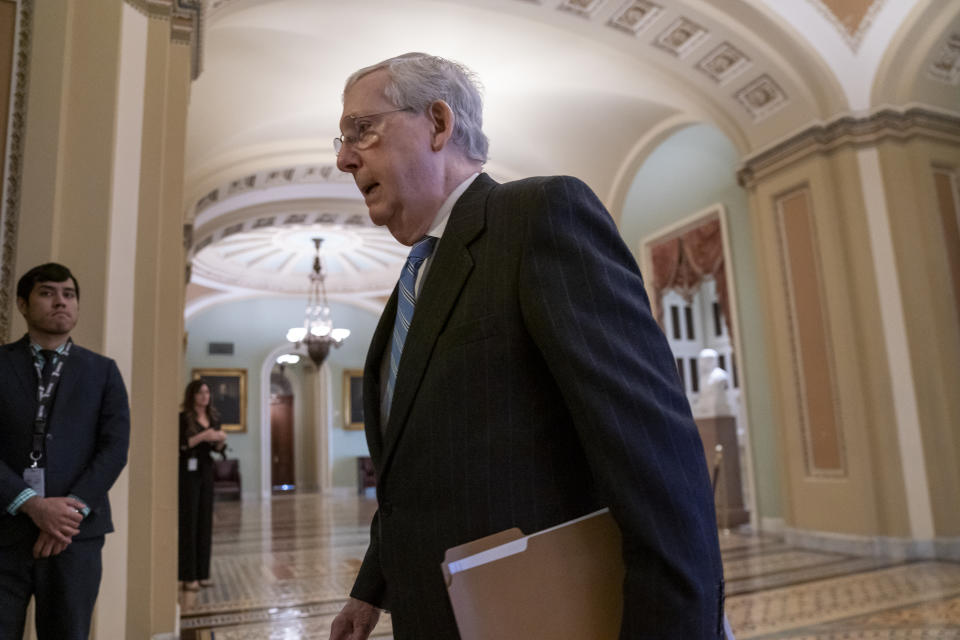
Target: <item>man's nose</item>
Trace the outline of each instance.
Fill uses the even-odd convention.
[[[350,144],[344,144],[341,148],[339,153],[337,156],[337,166],[339,170],[343,172],[352,173],[358,169],[360,165],[360,160],[358,155]]]

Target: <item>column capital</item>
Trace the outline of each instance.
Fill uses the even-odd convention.
[[[204,7],[202,0],[123,0],[128,4],[151,19],[158,19],[170,22],[170,36],[172,42],[191,46],[191,76],[193,80],[197,79],[202,71],[202,56]]]

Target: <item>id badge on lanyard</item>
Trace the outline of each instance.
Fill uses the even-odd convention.
[[[24,469],[23,478],[27,485],[41,498],[45,497],[45,469],[41,467],[32,467]]]

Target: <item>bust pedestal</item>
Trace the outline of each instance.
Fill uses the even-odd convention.
[[[736,431],[736,419],[732,416],[696,417],[695,419],[704,446],[708,468],[713,479],[715,470],[715,451],[717,443],[723,446],[722,460],[715,482],[714,492],[718,523],[720,528],[730,528],[749,522],[749,513],[744,506],[739,457],[739,448]]]

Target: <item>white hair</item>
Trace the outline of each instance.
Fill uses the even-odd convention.
[[[455,117],[452,142],[463,150],[469,159],[482,162],[486,162],[489,142],[482,130],[482,104],[481,87],[475,73],[463,65],[443,58],[422,53],[407,53],[358,70],[347,79],[344,92],[348,90],[361,78],[382,68],[388,72],[389,79],[384,91],[385,97],[397,108],[410,108],[418,112],[425,111],[435,100],[442,100],[449,105]]]

